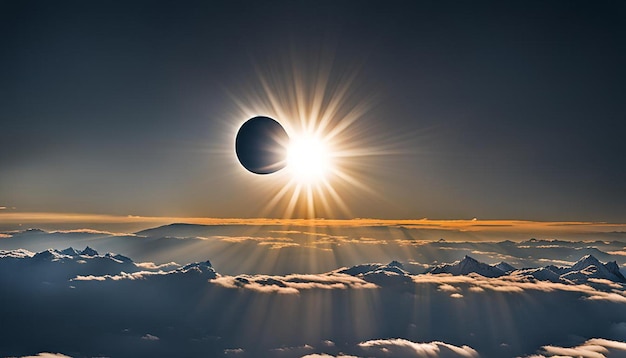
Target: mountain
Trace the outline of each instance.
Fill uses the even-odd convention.
[[[16,250],[0,250],[0,260],[5,259],[3,260],[18,259],[29,258],[35,255],[35,254],[27,250],[23,249],[18,249]]]
[[[485,277],[499,277],[507,274],[502,269],[480,262],[473,258],[466,255],[463,260],[455,262],[451,264],[445,264],[439,265],[428,271],[427,272],[434,274],[448,273],[456,276],[461,275],[467,275],[471,273],[476,273]]]
[[[557,283],[562,281],[560,275],[548,266],[540,268],[533,268],[516,270],[510,273],[511,276],[527,278],[531,278],[535,280],[544,281],[548,281]]]
[[[501,270],[506,273],[509,273],[515,271],[516,269],[515,267],[503,261],[492,266]]]
[[[218,277],[210,261],[194,262],[170,271],[162,271],[156,267],[151,270],[145,265],[136,265],[132,259],[119,254],[109,253],[102,255],[95,250],[88,247],[80,251],[70,247],[62,250],[50,249],[35,253],[23,249],[13,250],[0,250],[0,286],[6,285],[19,284],[23,285],[27,282],[49,286],[66,287],[79,276],[86,277],[99,277],[96,281],[108,279],[114,280],[118,277],[126,277],[132,274],[136,274],[145,279],[161,279],[175,275],[192,279],[202,279],[206,280]],[[71,283],[76,286],[76,281]],[[19,275],[14,274],[19,271]]]
[[[348,268],[340,269],[334,272],[362,278],[364,280],[381,286],[400,285],[411,282],[411,274],[405,270],[400,262],[394,260],[388,264],[384,265],[379,263],[358,265]]]
[[[605,265],[592,255],[585,255],[575,263],[569,267],[558,267],[554,265],[550,265],[538,268],[532,268],[516,269],[505,261],[491,266],[485,263],[480,262],[469,256],[465,256],[463,260],[448,264],[437,265],[426,272],[434,274],[448,273],[456,276],[476,273],[486,277],[499,277],[508,275],[535,280],[578,284],[587,282],[591,278],[609,280],[615,282],[626,283],[626,279],[621,273],[618,265],[615,261],[607,262]]]
[[[197,262],[188,264],[182,267],[168,273],[169,274],[176,274],[197,275],[202,276],[208,279],[213,279],[219,276],[219,275],[212,266],[209,260],[202,262]]]
[[[165,225],[136,232],[135,235],[139,236],[156,238],[167,237],[185,238],[202,236],[223,235],[228,235],[232,232],[237,232],[237,225],[206,225],[198,224],[176,223]]]
[[[616,282],[626,282],[626,278],[622,275],[616,262],[614,261],[603,264],[592,255],[585,255],[570,267],[565,269],[565,273],[561,275],[561,279],[571,281],[577,283],[584,283],[590,278],[608,279],[608,280]]]
[[[68,248],[60,251],[60,253],[61,253],[68,256],[74,257],[80,255],[80,252],[75,249],[71,247]]]
[[[21,249],[17,250],[0,251],[0,280],[13,282],[17,280],[31,280],[37,282],[50,284],[57,283],[65,283],[70,279],[79,275],[113,275],[122,272],[131,273],[143,270],[130,259],[122,255],[109,253],[102,255],[87,246],[82,252],[70,247],[62,250],[49,249],[36,253]],[[20,272],[19,276],[15,276],[14,272]]]
[[[98,252],[97,251],[93,249],[88,246],[85,249],[79,253],[82,255],[91,256],[97,256],[98,254]]]

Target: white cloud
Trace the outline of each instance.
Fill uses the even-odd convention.
[[[620,284],[621,290],[613,288],[610,292],[598,289],[586,284],[574,284],[556,283],[548,281],[530,281],[526,279],[514,276],[508,276],[497,278],[487,278],[479,275],[453,276],[445,274],[438,274],[436,275],[427,274],[412,276],[413,281],[417,284],[435,284],[440,287],[447,285],[451,286],[463,284],[466,285],[471,285],[469,290],[478,293],[484,293],[488,291],[515,293],[521,293],[527,291],[558,292],[576,292],[581,294],[585,298],[589,300],[600,300],[621,303],[626,303],[626,292]]]
[[[34,356],[24,356],[20,358],[70,358],[72,357],[59,353],[53,353],[43,352],[38,354]]]
[[[302,290],[322,289],[326,290],[343,289],[375,289],[379,287],[360,278],[344,274],[332,273],[326,274],[296,274],[284,276],[252,275],[224,276],[213,279],[211,282],[226,288],[238,288],[247,289],[259,292],[270,293],[293,294],[297,294]]]
[[[549,346],[544,346],[539,354],[529,356],[526,358],[544,358],[551,357],[555,358],[560,357],[572,357],[587,358],[626,357],[626,343],[622,342],[598,338],[590,339],[578,346],[570,348],[547,345]]]
[[[237,355],[245,353],[245,350],[241,348],[234,348],[230,349],[225,349],[224,352],[225,355]]]
[[[447,284],[443,284],[438,287],[439,292],[440,291],[449,292],[459,292],[460,290],[460,288]]]
[[[158,265],[152,262],[142,262],[140,263],[135,263],[135,265],[143,269],[150,270],[158,270],[174,268],[180,267],[180,265],[175,262],[164,263]]]
[[[310,351],[315,349],[311,345],[305,344],[304,345],[298,346],[291,346],[275,348],[270,350],[272,356],[283,355],[290,355],[295,354],[302,355],[307,354],[306,352]]]
[[[148,333],[141,337],[142,340],[153,341],[157,341],[161,339],[157,336]]]
[[[428,343],[418,343],[403,339],[388,339],[372,340],[360,343],[359,346],[366,351],[368,355],[373,354],[377,356],[410,357],[418,357],[431,358],[438,357],[442,358],[453,357],[479,357],[478,353],[471,347],[464,345],[460,347],[442,342],[437,341]]]

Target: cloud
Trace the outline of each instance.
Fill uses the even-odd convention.
[[[148,333],[141,337],[142,340],[151,341],[157,341],[161,339],[157,336]]]
[[[270,350],[272,356],[282,356],[284,355],[293,356],[293,354],[302,355],[314,349],[314,347],[307,344],[299,346],[291,346],[274,348]]]
[[[272,249],[280,249],[290,247],[296,247],[300,246],[300,244],[292,242],[278,242],[268,241],[266,242],[259,242],[258,245],[263,246],[269,246],[271,250]]]
[[[226,349],[223,351],[225,355],[240,355],[245,353],[245,350],[241,348],[229,348],[231,349]]]
[[[471,286],[467,289],[475,293],[484,293],[488,291],[507,293],[522,293],[528,291],[557,292],[573,292],[581,294],[585,299],[592,300],[598,300],[622,303],[626,302],[626,293],[621,285],[613,283],[608,287],[619,286],[621,290],[606,291],[595,288],[588,284],[572,284],[558,283],[547,281],[530,281],[522,277],[508,276],[497,278],[488,278],[478,275],[472,274],[464,276],[454,276],[446,274],[425,274],[412,276],[413,281],[418,284],[436,284],[439,288],[444,287],[446,292],[451,292],[455,285],[461,284]],[[604,280],[599,281],[604,284]]]
[[[54,350],[84,356],[108,355],[114,357],[155,356],[215,356],[241,354],[247,356],[354,356],[377,357],[399,356],[452,357],[512,357],[532,354],[555,355],[558,348],[576,349],[575,344],[593,336],[618,340],[626,338],[626,294],[622,284],[602,279],[591,279],[585,284],[543,281],[521,276],[489,278],[474,274],[462,276],[424,274],[410,275],[399,263],[362,265],[316,274],[253,274],[219,275],[207,261],[163,271],[154,262],[136,267],[136,272],[123,271],[128,267],[117,264],[102,272],[99,265],[90,265],[105,258],[83,258],[88,264],[72,265],[62,261],[32,260],[33,252],[24,251],[0,251],[0,287],[10,287],[3,295],[1,335],[10,346],[0,346],[0,356],[34,353],[28,342],[55,342]],[[605,342],[590,340],[588,346],[602,346],[615,357],[619,349]],[[569,348],[560,347],[573,337],[583,337]],[[25,264],[19,269],[3,264],[16,262]],[[150,336],[159,338],[158,344],[150,344]],[[39,267],[29,275],[27,265]],[[38,325],[31,325],[31,319],[37,319]],[[105,345],[100,337],[108,337]],[[50,349],[45,346],[34,351]]]
[[[55,223],[64,224],[69,222],[91,224],[97,223],[124,224],[130,223],[151,224],[186,223],[191,224],[213,226],[235,225],[256,226],[281,226],[286,228],[295,227],[309,228],[316,227],[351,228],[362,228],[379,227],[400,228],[408,230],[433,229],[451,232],[458,232],[477,233],[486,232],[515,234],[524,233],[536,235],[557,235],[626,232],[626,224],[614,224],[598,222],[542,222],[515,220],[432,220],[428,219],[408,220],[362,219],[338,220],[314,219],[266,219],[183,217],[157,217],[126,215],[109,215],[62,213],[16,212],[2,212],[0,216],[0,223]],[[296,231],[288,229],[280,231]]]
[[[360,289],[375,289],[379,287],[360,278],[344,274],[333,273],[315,275],[311,274],[296,274],[284,276],[254,275],[224,276],[214,278],[211,282],[223,287],[233,289],[245,289],[265,293],[297,294],[302,290],[312,290],[316,289],[329,290]]]
[[[442,342],[436,341],[428,343],[417,343],[404,339],[382,339],[378,340],[372,340],[360,343],[359,346],[366,351],[368,355],[373,354],[376,356],[412,357],[418,357],[431,358],[438,357],[442,358],[451,357],[465,357],[470,358],[479,357],[478,353],[470,347],[465,345],[460,347]]]
[[[310,354],[300,357],[303,358],[358,358],[360,357],[349,355],[345,355],[341,354],[334,356],[336,355],[322,354]]]
[[[263,237],[241,236],[238,237],[234,236],[214,236],[214,238],[218,239],[224,242],[235,243],[255,242],[261,246],[267,246],[271,249],[279,249],[289,247],[296,247],[301,245],[293,241],[293,239],[285,237]]]
[[[43,352],[38,354],[34,356],[25,356],[19,358],[70,358],[72,357],[59,353],[53,353]]]
[[[135,263],[137,267],[148,270],[159,270],[175,268],[180,267],[180,265],[175,262],[164,263],[159,265],[156,264],[152,262],[142,262],[140,263]]]
[[[482,292],[486,291],[481,287],[477,286],[471,286],[467,289],[472,292]]]
[[[459,292],[460,290],[459,288],[448,284],[443,284],[438,287],[439,292],[440,291],[449,292]]]
[[[57,230],[48,232],[51,234],[85,234],[96,235],[117,236],[136,236],[135,234],[129,233],[118,233],[107,231],[90,229],[86,229],[82,229],[64,230]]]
[[[622,342],[598,338],[590,339],[578,346],[568,348],[548,345],[549,346],[544,346],[539,354],[528,356],[530,358],[565,357],[595,358],[618,357],[626,357],[626,343]]]

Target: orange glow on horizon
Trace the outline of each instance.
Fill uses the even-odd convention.
[[[83,223],[87,224],[92,223],[108,224],[139,223],[162,225],[174,223],[181,223],[207,225],[235,225],[266,226],[335,227],[352,227],[387,226],[402,227],[408,229],[435,229],[468,232],[539,233],[573,233],[626,231],[626,223],[618,223],[567,221],[557,221],[553,222],[514,220],[449,220],[423,219],[382,219],[368,218],[346,219],[291,219],[269,218],[217,218],[195,217],[174,217],[90,214],[70,213],[16,212],[0,212],[0,224],[29,224],[33,223],[48,224]]]

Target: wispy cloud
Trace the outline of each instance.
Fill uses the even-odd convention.
[[[267,246],[271,249],[279,249],[289,247],[297,247],[301,245],[293,241],[293,239],[284,237],[263,237],[241,236],[215,236],[214,238],[218,239],[224,242],[239,243],[252,242],[256,242],[257,245],[263,246]]]

